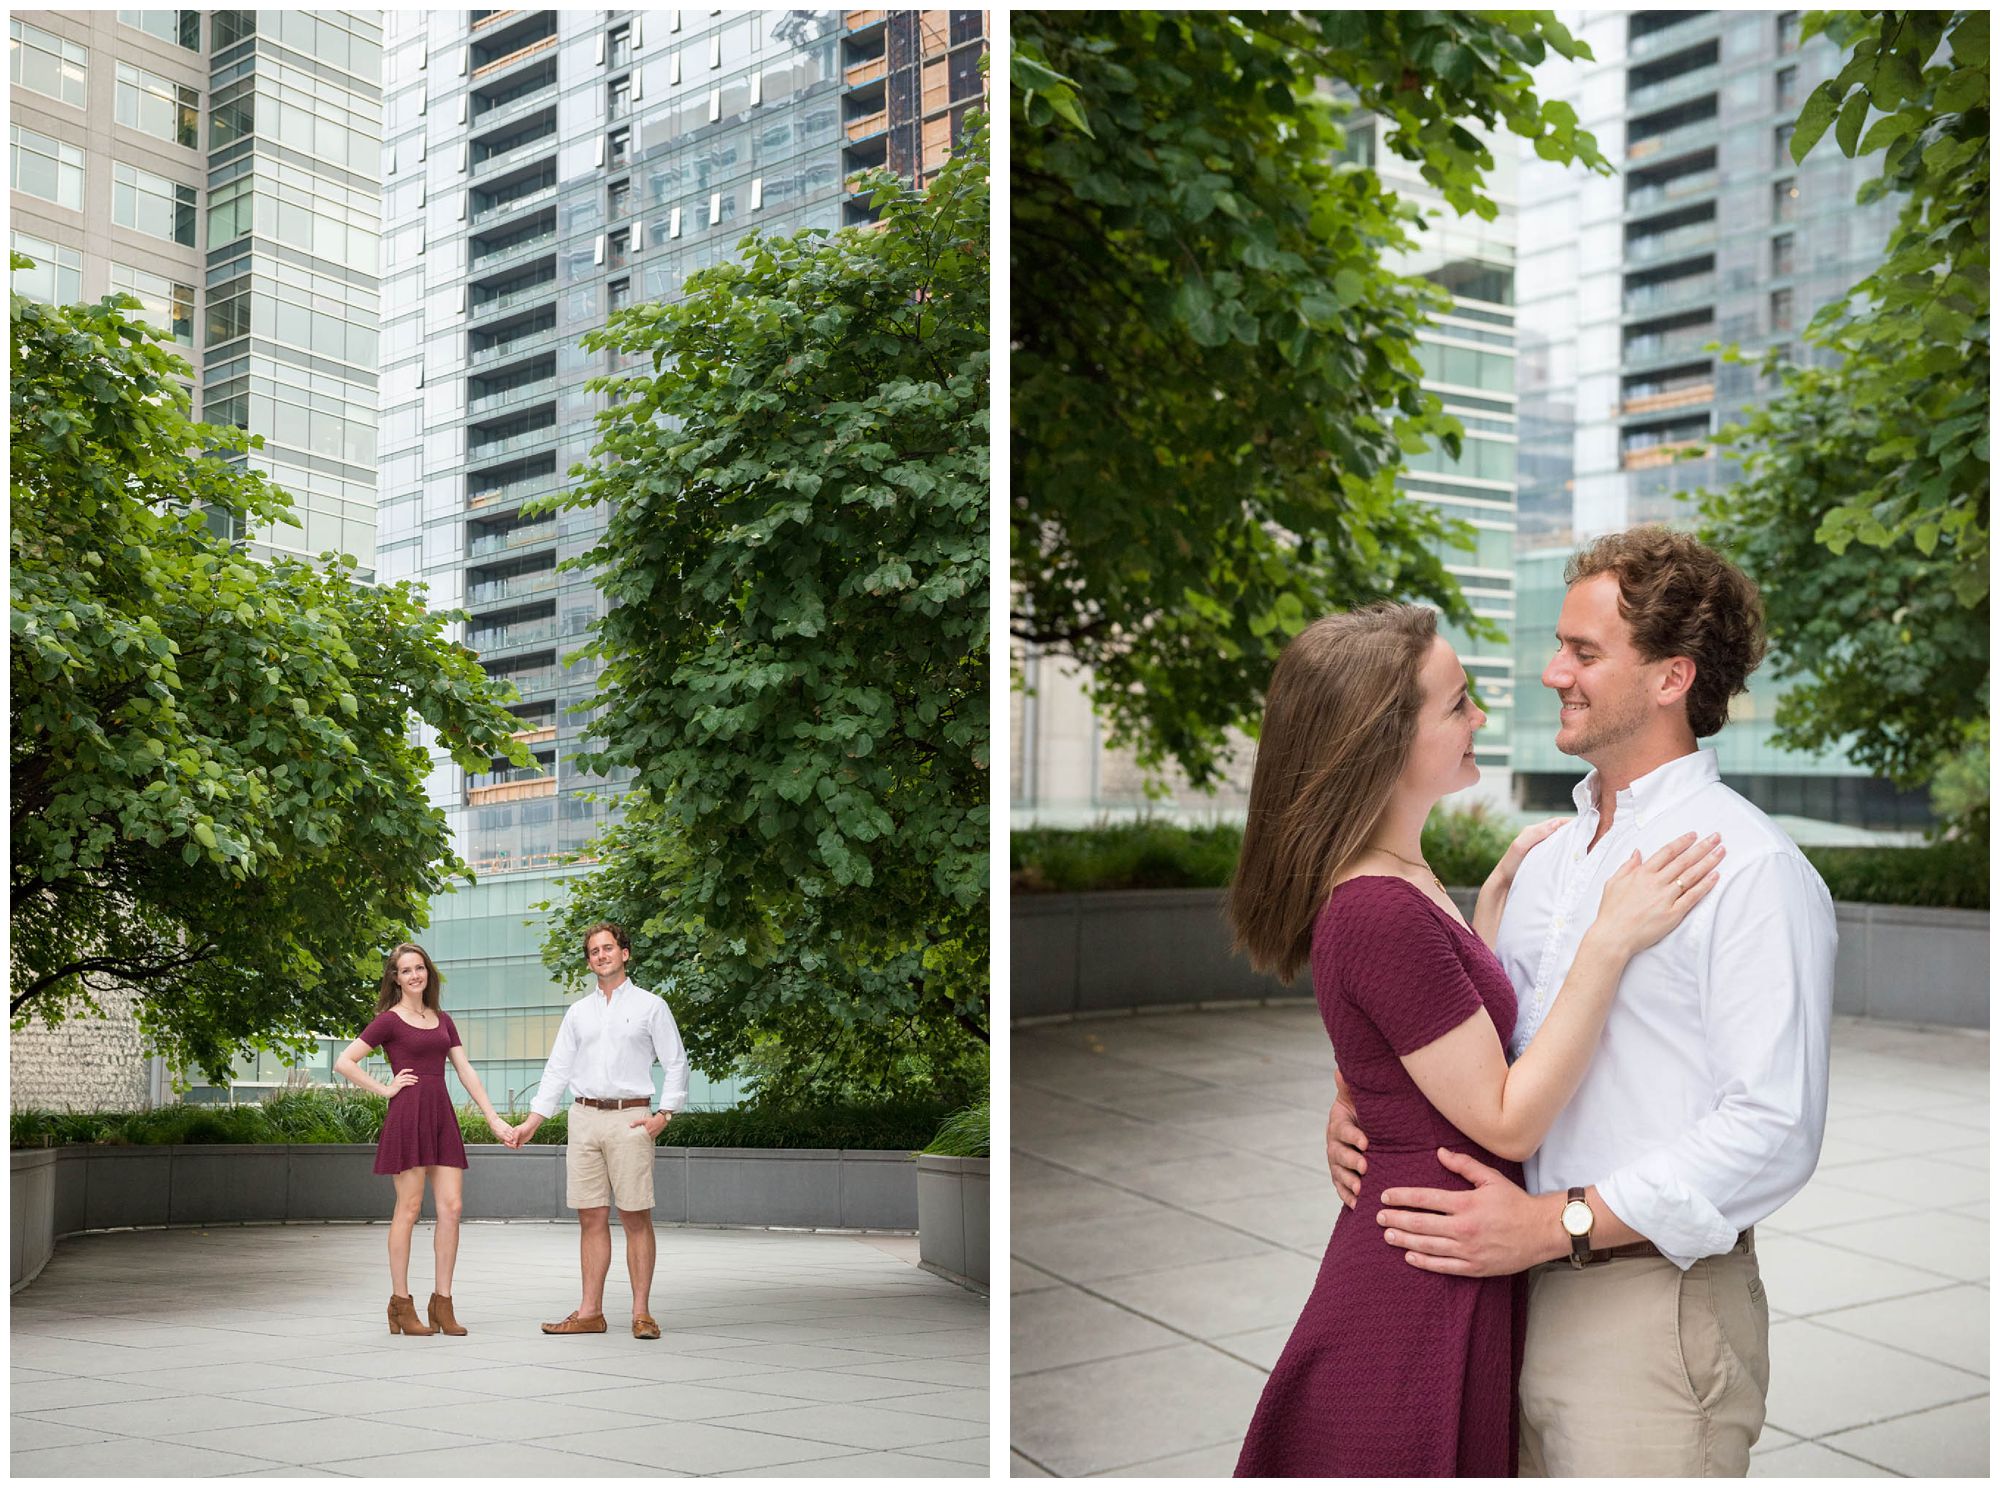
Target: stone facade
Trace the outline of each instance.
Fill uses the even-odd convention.
[[[9,1032],[10,1108],[73,1111],[145,1109],[150,1103],[149,1065],[136,1015],[136,993],[110,993],[100,999],[105,1017],[71,1017],[52,1029],[37,1019]]]

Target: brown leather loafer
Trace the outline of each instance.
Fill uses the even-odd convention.
[[[541,1324],[543,1334],[601,1334],[607,1331],[606,1320],[601,1313],[585,1317],[575,1311],[559,1322]]]
[[[660,1327],[650,1315],[641,1313],[635,1316],[632,1323],[632,1333],[635,1338],[656,1340],[661,1337]]]

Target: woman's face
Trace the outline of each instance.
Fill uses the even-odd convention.
[[[398,958],[397,971],[397,982],[405,997],[420,997],[426,989],[428,981],[428,971],[423,957],[415,952],[405,952]]]
[[[1398,784],[1431,800],[1476,784],[1480,774],[1473,757],[1474,734],[1488,721],[1485,714],[1471,701],[1466,674],[1452,647],[1441,637],[1434,638],[1420,673],[1422,701],[1410,755]]]

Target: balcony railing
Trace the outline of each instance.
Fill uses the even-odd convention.
[[[513,259],[527,257],[537,250],[546,248],[556,241],[558,234],[552,229],[533,237],[514,241],[499,247],[487,250],[471,258],[469,264],[470,269],[477,271],[502,264]]]
[[[1682,12],[1674,23],[1629,40],[1626,52],[1628,59],[1635,60],[1663,55],[1682,47],[1692,45],[1715,34],[1718,15],[1715,11]]]
[[[1683,451],[1707,449],[1707,441],[1702,438],[1667,442],[1624,452],[1621,460],[1622,468],[1626,470],[1653,468],[1674,463],[1679,459]]]
[[[468,586],[468,603],[483,605],[552,593],[558,588],[560,580],[554,569],[544,569],[510,578],[486,581]]]
[[[473,318],[479,318],[497,311],[537,299],[550,299],[556,294],[556,280],[554,274],[529,285],[478,302],[472,305],[470,313]]]
[[[887,127],[887,114],[885,110],[850,122],[846,128],[846,138],[850,141],[862,139],[885,132]]]
[[[1719,125],[1715,119],[1706,119],[1647,137],[1628,141],[1625,159],[1632,161],[1669,157],[1688,149],[1714,145],[1719,135]]]
[[[529,547],[556,540],[557,524],[549,522],[518,526],[506,532],[472,539],[467,544],[467,556],[480,557],[494,553]]]
[[[518,501],[526,501],[542,495],[554,493],[561,488],[561,480],[552,474],[520,480],[469,496],[467,506],[474,509],[511,504]]]
[[[530,745],[553,741],[557,735],[557,727],[551,724],[517,731],[510,736],[515,741]]]
[[[537,429],[487,442],[471,444],[467,457],[471,461],[486,461],[521,450],[548,445],[560,437],[560,429],[553,423]]]
[[[553,796],[557,793],[557,782],[553,776],[545,776],[538,779],[526,779],[505,783],[481,786],[472,785],[469,780],[466,799],[468,805],[496,804],[507,801]],[[495,870],[481,868],[482,872]]]
[[[473,162],[471,172],[473,178],[555,152],[558,142],[557,131],[551,130],[526,143]]]
[[[1661,82],[1629,89],[1626,112],[1633,114],[1651,111],[1715,92],[1719,85],[1720,68],[1711,64]]]
[[[467,405],[467,415],[485,414],[495,409],[555,397],[556,380],[552,374],[535,381],[470,400]]]
[[[485,365],[555,344],[559,337],[558,331],[552,326],[514,337],[471,352],[467,360],[468,367]]]
[[[560,680],[561,668],[551,663],[542,666],[514,671],[494,672],[490,674],[495,682],[512,682],[524,696],[532,693],[552,690]]]
[[[1714,246],[1717,240],[1717,228],[1713,220],[1689,224],[1661,233],[1632,238],[1626,244],[1626,260],[1631,263],[1652,262]]]
[[[552,184],[510,199],[495,202],[475,211],[471,219],[474,224],[497,219],[525,209],[555,200],[558,193],[557,185]]]
[[[860,86],[883,78],[886,74],[886,53],[857,64],[848,68],[845,75],[846,85],[851,88]]]
[[[1711,194],[1719,187],[1719,172],[1712,169],[1676,177],[1666,182],[1635,188],[1628,193],[1625,210],[1629,214],[1641,212],[1660,206]]]
[[[1709,343],[1718,340],[1716,329],[1711,323],[1674,331],[1655,333],[1632,338],[1624,342],[1623,359],[1629,363],[1699,351]]]
[[[1681,277],[1630,290],[1623,296],[1623,308],[1626,315],[1640,314],[1712,298],[1716,291],[1717,279],[1713,273]]]
[[[531,623],[494,627],[472,632],[467,637],[467,644],[483,654],[490,652],[558,638],[558,622],[552,618]]]
[[[471,74],[472,80],[476,81],[496,74],[540,53],[555,48],[558,38],[554,35],[550,35],[474,69]]]
[[[1627,398],[1621,405],[1621,415],[1631,415],[1653,413],[1712,402],[1717,388],[1711,379],[1671,389]]]
[[[557,96],[557,83],[552,80],[503,103],[488,108],[471,121],[470,128],[473,133],[484,132],[545,107]]]
[[[526,13],[518,10],[499,10],[490,12],[479,20],[472,22],[469,29],[474,32],[491,27],[507,18]]]

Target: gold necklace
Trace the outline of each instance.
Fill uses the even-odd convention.
[[[1425,861],[1417,860],[1413,861],[1385,847],[1378,847],[1374,849],[1409,866],[1420,868],[1431,877],[1439,892],[1449,898],[1449,893],[1435,873]]]

